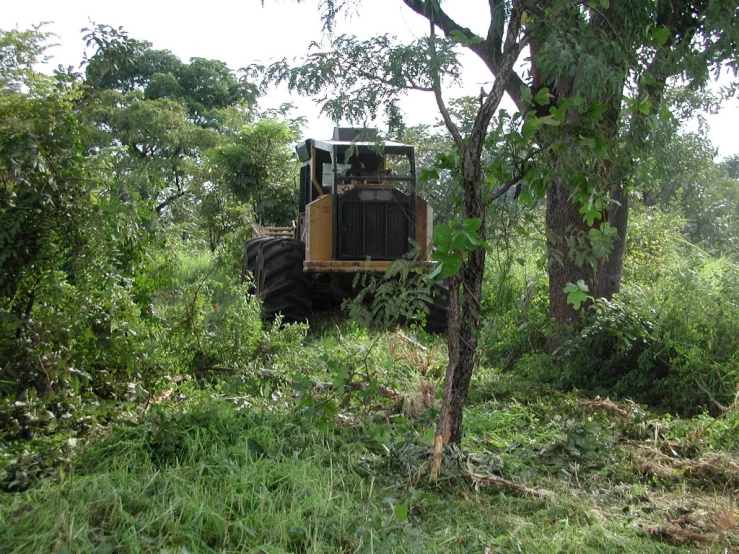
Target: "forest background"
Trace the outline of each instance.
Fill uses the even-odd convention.
[[[253,458],[290,456],[276,446],[285,426],[297,425],[309,451],[323,443],[322,463],[336,455],[337,441],[371,441],[376,445],[342,463],[391,483],[406,471],[423,471],[446,363],[444,339],[425,333],[420,325],[401,331],[384,323],[360,327],[335,314],[305,326],[264,323],[241,270],[243,243],[251,236],[250,221],[287,225],[295,216],[298,167],[292,147],[305,133],[306,120],[291,105],[261,108],[264,74],[279,79],[300,64],[235,71],[219,60],[194,57],[185,61],[118,27],[92,23],[81,35],[86,48],[82,65],[43,72],[51,38],[43,26],[32,30],[4,29],[0,35],[2,95],[0,130],[0,394],[2,398],[2,486],[10,498],[2,520],[17,524],[7,536],[18,552],[38,543],[61,550],[116,548],[135,539],[120,514],[145,513],[129,505],[100,517],[86,511],[80,534],[65,536],[56,524],[33,535],[19,532],[35,524],[23,514],[33,494],[62,494],[53,487],[77,487],[76,473],[103,471],[107,452],[128,441],[156,468],[192,461],[219,444],[242,445]],[[553,528],[571,514],[583,534],[561,540],[590,542],[597,527],[608,547],[654,541],[732,546],[736,525],[731,490],[735,481],[739,315],[739,160],[736,155],[719,160],[703,126],[687,133],[681,123],[700,109],[714,109],[736,93],[731,82],[712,90],[705,79],[693,84],[670,80],[658,109],[645,97],[626,98],[627,111],[649,117],[648,139],[639,144],[628,182],[631,204],[620,291],[605,298],[594,297],[584,280],[559,291],[574,312],[559,320],[550,310],[551,243],[546,231],[546,187],[511,163],[534,157],[537,129],[526,128],[524,113],[497,113],[481,155],[493,191],[509,177],[516,182],[485,207],[487,255],[479,309],[480,327],[464,448],[485,453],[484,469],[441,469],[478,485],[502,472],[504,487],[540,479],[540,486],[579,487],[578,467],[609,482],[630,482],[624,503],[647,493],[668,495],[679,483],[712,493],[702,520],[616,530],[592,522],[594,506],[570,505],[560,496],[523,507],[533,515],[545,510]],[[374,534],[410,550],[421,540],[408,530],[426,525],[423,506],[445,499],[450,490],[421,486],[416,491],[391,495],[388,515],[377,498],[377,519],[363,531],[358,522],[367,516],[352,512],[332,530],[322,521],[292,514],[295,529],[275,525],[257,537],[198,529],[202,549],[266,544],[290,551],[348,543],[348,550],[363,548]],[[463,185],[454,140],[439,121],[402,126],[391,109],[387,137],[415,144],[423,176],[419,191],[434,206],[437,221],[451,229],[460,221]],[[660,455],[630,458],[640,478],[604,473],[611,445],[643,441],[651,432]],[[472,130],[482,101],[475,95],[449,101],[446,117],[465,133]],[[583,245],[579,267],[591,272],[609,252],[603,226],[599,236]],[[502,549],[536,542],[524,532],[519,537],[476,536],[470,550],[499,541]],[[609,201],[600,193],[580,203],[585,221],[597,221]],[[166,548],[187,544],[170,528],[149,539]],[[494,437],[504,416],[530,438]],[[580,129],[581,145],[602,157],[601,145]],[[469,37],[457,36],[438,48],[469,48]],[[426,547],[440,549],[447,538],[428,532]],[[658,50],[667,40],[652,29],[646,39]],[[548,109],[550,89],[528,100]],[[716,471],[712,478],[699,472],[708,455]],[[405,306],[393,306],[394,314],[414,319]],[[241,417],[254,432],[240,436]],[[515,405],[534,404],[535,416]],[[548,458],[546,470],[537,465],[536,456]],[[380,475],[389,460],[395,473]],[[541,394],[556,400],[539,406]]]

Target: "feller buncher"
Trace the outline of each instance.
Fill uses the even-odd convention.
[[[269,319],[281,313],[285,322],[306,321],[312,310],[332,306],[355,294],[352,285],[357,272],[383,274],[393,261],[407,256],[414,248],[418,248],[415,265],[430,266],[433,210],[416,192],[416,172],[414,146],[395,142],[378,143],[376,131],[371,129],[335,128],[331,140],[307,139],[296,147],[301,164],[299,214],[292,227],[254,227],[256,236],[245,243],[243,270],[252,274],[256,294],[261,299],[263,315]],[[434,297],[427,319],[428,327],[433,330],[445,329],[447,300],[442,292]]]

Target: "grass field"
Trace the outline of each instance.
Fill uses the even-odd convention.
[[[24,491],[0,493],[0,552],[119,553],[446,552],[735,552],[739,546],[736,499],[739,486],[739,416],[735,406],[716,419],[705,416],[688,421],[649,414],[636,405],[546,390],[510,374],[479,368],[465,415],[465,439],[461,449],[448,449],[439,479],[432,482],[427,473],[438,401],[436,392],[444,364],[443,342],[427,337],[417,344],[398,333],[356,332],[348,336],[330,329],[310,335],[300,351],[279,348],[246,371],[172,383],[145,401],[118,404],[110,423],[93,425],[83,433],[38,437],[30,442],[3,442],[1,469],[7,482],[18,471],[30,472],[53,452],[62,451],[64,463],[44,463],[47,472]]]

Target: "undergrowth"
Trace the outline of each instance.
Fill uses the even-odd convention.
[[[296,328],[273,329],[263,340],[258,361],[233,374],[214,373],[167,384],[156,396],[128,400],[115,426],[97,422],[85,432],[72,429],[44,443],[40,431],[35,443],[4,441],[2,472],[16,474],[41,451],[57,448],[65,460],[54,463],[22,492],[1,493],[0,542],[3,552],[522,552],[686,552],[696,548],[719,552],[739,546],[733,492],[737,486],[739,412],[734,405],[719,418],[701,416],[690,421],[652,416],[642,406],[555,392],[501,372],[481,368],[473,382],[461,449],[448,449],[439,480],[431,482],[428,471],[445,352],[441,339],[408,331],[376,332],[354,327],[336,329],[328,319],[322,332],[306,336]],[[530,494],[502,486],[493,479],[530,489]]]

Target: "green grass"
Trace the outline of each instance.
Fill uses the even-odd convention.
[[[737,486],[729,470],[738,458],[730,438],[738,418],[732,413],[719,420],[705,417],[688,422],[623,418],[574,394],[548,393],[533,398],[531,385],[491,370],[479,371],[465,416],[465,440],[461,451],[450,451],[439,481],[431,483],[426,472],[437,409],[406,411],[401,400],[317,392],[298,397],[289,385],[291,375],[308,373],[320,382],[332,381],[326,359],[370,375],[410,397],[422,376],[411,371],[412,362],[421,364],[432,381],[435,365],[392,335],[354,331],[328,339],[316,335],[301,357],[288,347],[263,358],[259,371],[273,372],[270,387],[259,381],[259,374],[230,376],[208,385],[191,381],[179,385],[170,399],[88,441],[68,468],[21,493],[0,493],[0,552],[145,553],[492,552],[651,552],[730,551],[739,544],[736,529],[727,524],[719,543],[701,544],[657,537],[645,531],[650,526],[677,526],[718,538],[715,520]],[[478,481],[468,476],[494,475],[549,493],[540,499]],[[685,446],[683,458],[696,464],[672,467],[651,451],[668,442]],[[703,454],[717,453],[721,444],[727,467],[701,473],[698,461]],[[339,413],[325,411],[326,402],[334,402]],[[431,354],[439,356],[439,344],[432,342]]]

